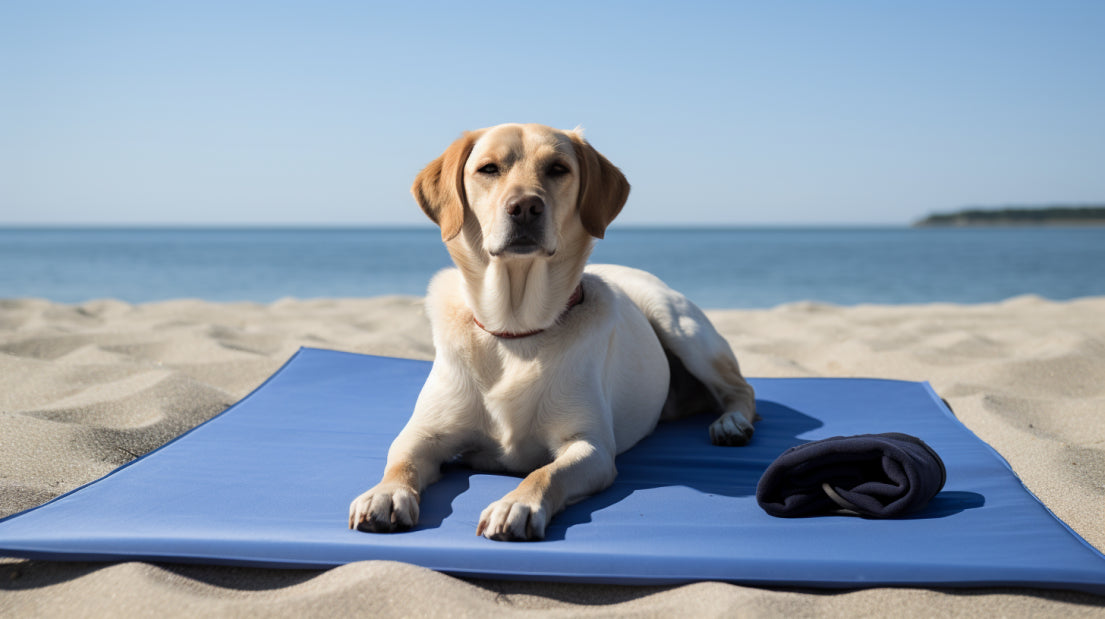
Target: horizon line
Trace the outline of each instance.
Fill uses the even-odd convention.
[[[376,223],[292,223],[278,222],[256,223],[195,223],[161,222],[91,223],[87,222],[21,223],[0,222],[0,230],[41,230],[45,229],[70,230],[80,229],[97,230],[217,230],[221,229],[232,230],[261,229],[284,230],[300,229],[325,230],[360,229],[408,230],[435,229],[435,225],[430,222],[423,223],[396,223],[392,222]],[[915,222],[901,223],[879,222],[780,222],[776,223],[702,222],[687,223],[667,222],[632,222],[612,225],[611,230],[622,229],[718,229],[785,228],[912,228]]]

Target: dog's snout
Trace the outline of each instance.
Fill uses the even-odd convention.
[[[544,212],[545,208],[545,203],[539,196],[527,196],[508,202],[507,209],[510,216],[515,223],[525,225],[529,224],[540,218]]]
[[[542,250],[549,256],[555,251],[555,247],[547,247],[548,233],[547,229],[548,223],[545,213],[547,205],[542,197],[535,195],[521,195],[508,200],[505,205],[505,216],[500,225],[499,232],[489,250],[492,255],[499,255],[504,252],[520,255],[530,254]]]

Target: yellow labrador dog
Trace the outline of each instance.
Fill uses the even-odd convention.
[[[466,133],[418,175],[411,190],[422,209],[438,225],[456,268],[442,271],[430,283],[426,302],[437,356],[408,423],[390,447],[382,481],[351,502],[349,527],[378,533],[409,529],[418,522],[420,492],[439,478],[441,464],[459,457],[475,468],[527,475],[516,489],[483,510],[475,533],[494,540],[542,540],[548,521],[564,507],[608,487],[616,477],[615,458],[653,430],[659,419],[714,410],[721,415],[708,429],[715,445],[742,445],[751,438],[755,414],[754,391],[743,378],[732,350],[697,306],[649,273],[624,267],[585,265],[592,247],[624,205],[630,188],[623,174],[575,131],[566,132],[539,125],[508,124]]]

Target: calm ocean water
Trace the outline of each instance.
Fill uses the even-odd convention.
[[[846,305],[862,303],[990,302],[1030,293],[1057,300],[1105,294],[1105,228],[982,228],[960,229],[861,228],[735,228],[697,229],[613,228],[597,245],[591,261],[622,264],[650,270],[706,308],[761,308],[804,299]],[[132,303],[186,297],[220,301],[272,301],[284,297],[360,297],[390,294],[422,295],[432,273],[450,264],[435,228],[404,229],[0,229],[0,298],[40,297],[69,304],[97,298],[118,298]]]

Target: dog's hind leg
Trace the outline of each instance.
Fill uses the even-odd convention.
[[[650,320],[669,356],[677,358],[677,362],[668,361],[673,373],[673,390],[665,407],[665,417],[678,416],[702,412],[703,389],[711,396],[721,415],[710,426],[711,441],[717,445],[737,446],[747,444],[753,433],[753,421],[757,419],[754,390],[743,377],[737,360],[728,343],[716,330],[699,308],[684,299],[677,315],[664,316],[657,321]],[[688,376],[679,381],[675,372],[685,372]],[[697,389],[684,387],[696,383]]]
[[[671,289],[658,278],[646,272],[622,267],[608,267],[604,265],[599,272],[618,285],[646,315],[668,356],[672,374],[672,391],[666,404],[663,417],[667,418],[703,412],[703,386],[713,400],[721,416],[710,425],[711,441],[718,445],[743,445],[749,441],[753,433],[753,421],[757,419],[754,390],[744,378],[732,349],[699,308],[683,295]]]

